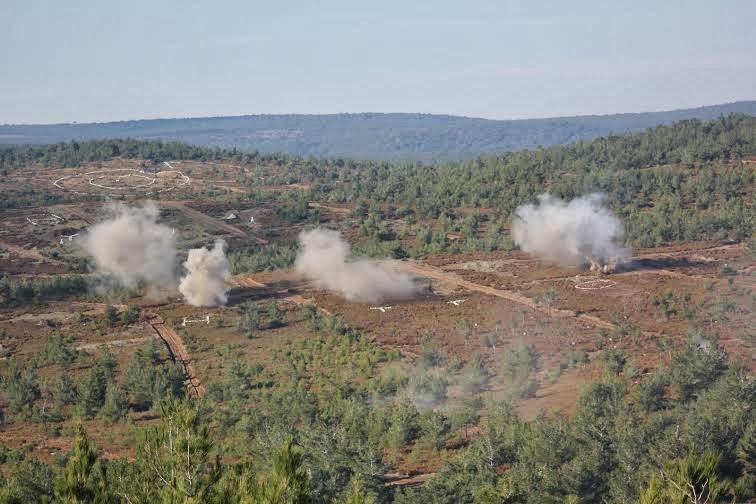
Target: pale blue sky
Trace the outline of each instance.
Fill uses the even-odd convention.
[[[756,98],[756,0],[600,1],[319,1],[1,0],[0,5],[0,123],[91,121],[268,113],[405,112],[443,113],[501,119],[663,110]]]

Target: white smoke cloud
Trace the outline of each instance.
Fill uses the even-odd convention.
[[[170,228],[158,223],[159,211],[157,205],[151,201],[147,201],[140,207],[130,207],[119,203],[106,206],[107,219],[90,227],[81,242],[83,249],[94,258],[97,272],[126,287],[132,287],[143,281],[152,286],[169,286],[174,284],[174,269],[176,253],[175,239]]]
[[[299,238],[300,250],[295,263],[296,270],[315,282],[317,287],[336,292],[349,301],[372,303],[410,298],[418,292],[411,277],[393,270],[378,261],[367,259],[348,260],[350,246],[337,231],[318,229],[300,233]]]
[[[524,251],[563,265],[572,267],[590,264],[592,269],[599,269],[609,271],[629,256],[629,249],[625,248],[617,243],[623,236],[623,226],[619,219],[608,209],[601,205],[606,195],[595,193],[566,202],[545,193],[538,197],[540,203],[523,205],[517,208],[512,227],[513,240]]]
[[[187,260],[182,264],[188,272],[182,279],[179,286],[179,290],[189,304],[195,306],[213,306],[224,305],[227,300],[227,289],[226,281],[230,276],[229,263],[225,255],[226,243],[222,240],[216,240],[213,249],[208,249],[204,247],[189,250]]]

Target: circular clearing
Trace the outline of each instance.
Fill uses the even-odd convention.
[[[616,285],[615,281],[604,279],[597,279],[583,282],[575,285],[575,288],[582,290],[597,290],[607,288]]]
[[[145,195],[170,191],[188,184],[191,180],[180,171],[173,169],[152,173],[148,173],[143,170],[128,168],[116,168],[112,169],[103,169],[61,177],[54,182],[55,187],[78,194],[85,195],[91,194],[122,195],[131,193]]]
[[[158,178],[141,173],[132,173],[129,169],[126,173],[116,173],[110,172],[102,174],[98,174],[95,172],[90,172],[88,181],[90,185],[103,189],[114,190],[127,190],[148,187],[155,183]]]

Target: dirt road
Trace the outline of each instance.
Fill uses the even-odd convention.
[[[331,211],[337,214],[342,214],[344,215],[349,214],[353,211],[349,208],[345,208],[332,206],[328,206],[311,200],[308,204],[308,208],[315,208],[327,210]]]
[[[447,272],[433,266],[409,261],[395,262],[397,267],[406,271],[461,287],[471,291],[475,291],[505,299],[523,305],[552,317],[567,318],[575,318],[598,327],[604,327],[612,330],[615,326],[611,323],[594,316],[583,314],[578,314],[571,310],[563,310],[542,305],[535,302],[531,299],[515,292],[497,289],[465,280],[452,273]]]
[[[187,379],[186,383],[189,388],[190,394],[199,397],[204,396],[206,391],[204,386],[199,378],[193,365],[191,357],[180,336],[158,315],[153,315],[149,317],[148,321],[158,335],[165,343],[168,348],[172,358],[181,364],[184,369]]]
[[[228,233],[241,238],[246,238],[249,236],[247,232],[243,230],[187,206],[183,202],[177,201],[161,201],[160,204],[164,207],[173,208],[183,213],[187,216],[214,228]],[[257,244],[268,244],[267,240],[252,236]]]

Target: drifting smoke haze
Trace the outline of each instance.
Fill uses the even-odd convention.
[[[151,286],[174,286],[174,269],[176,253],[175,239],[170,228],[158,223],[159,211],[157,205],[149,200],[139,207],[131,207],[121,204],[111,204],[105,207],[107,219],[90,227],[81,243],[84,250],[94,258],[96,270],[99,274],[112,279],[121,286],[132,287],[143,281]]]
[[[599,268],[608,271],[629,256],[629,250],[617,244],[623,233],[623,227],[619,219],[608,209],[601,205],[606,196],[597,192],[568,202],[545,194],[538,197],[540,203],[523,205],[517,208],[512,227],[512,234],[515,242],[524,251],[563,265],[574,267],[590,263],[592,269]]]
[[[229,264],[225,254],[226,244],[223,240],[217,240],[211,250],[204,247],[189,250],[187,260],[182,264],[188,273],[182,279],[179,286],[179,290],[184,297],[187,303],[193,306],[213,306],[224,305],[227,300],[227,289],[226,280],[230,277]]]
[[[409,298],[416,294],[417,290],[411,277],[395,271],[375,260],[363,259],[348,261],[350,246],[337,231],[318,229],[300,233],[299,238],[300,250],[295,263],[296,270],[316,283],[317,287],[338,293],[347,300],[371,303]]]

